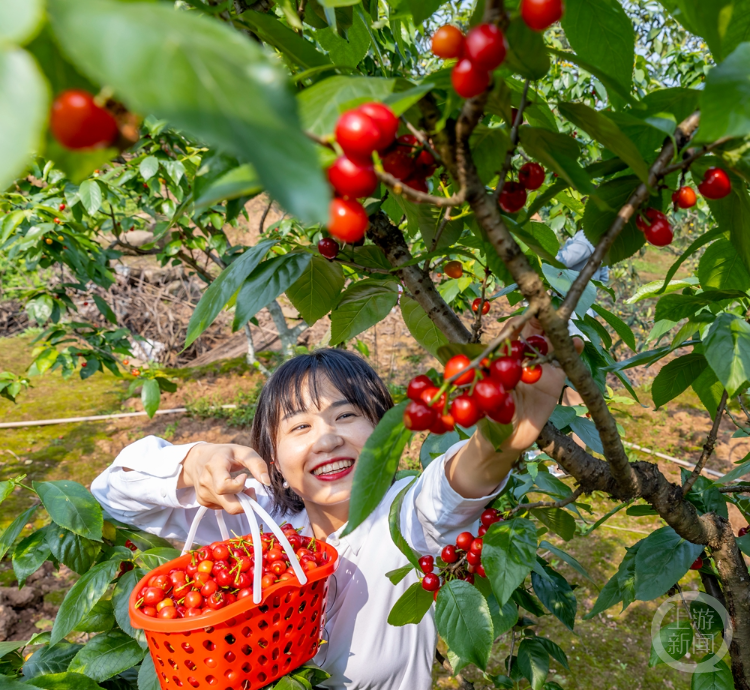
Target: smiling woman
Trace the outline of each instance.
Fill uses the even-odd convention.
[[[385,574],[404,566],[405,557],[390,538],[389,513],[395,498],[405,490],[400,516],[403,535],[414,549],[425,554],[437,554],[477,523],[486,505],[501,492],[514,461],[536,438],[554,408],[564,383],[564,372],[544,363],[545,375],[535,387],[521,383],[514,392],[517,413],[513,432],[498,451],[479,433],[455,445],[429,465],[409,488],[410,477],[395,482],[375,510],[353,533],[342,535],[348,519],[353,478],[361,451],[381,417],[393,404],[386,386],[362,358],[342,350],[325,349],[287,361],[272,376],[260,397],[252,432],[253,449],[236,445],[195,444],[176,447],[152,436],[130,445],[92,485],[92,491],[111,516],[162,536],[184,540],[200,505],[228,511],[227,528],[237,534],[245,534],[237,492],[254,495],[262,506],[282,514],[301,533],[327,542],[337,549],[341,561],[332,582],[325,632],[326,640],[314,660],[332,676],[323,684],[330,688],[356,687],[387,690],[425,690],[431,687],[431,666],[437,637],[431,610],[417,625],[390,626],[388,616],[395,603],[418,580],[413,570],[393,587]],[[221,538],[215,523],[202,521],[196,539],[206,545]]]

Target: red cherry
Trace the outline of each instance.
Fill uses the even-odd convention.
[[[667,216],[657,209],[648,207],[642,215],[638,214],[635,221],[637,229],[644,233],[651,224],[655,221],[668,221]]]
[[[158,618],[167,619],[172,619],[177,618],[177,609],[173,606],[164,607],[158,611],[157,616]]]
[[[143,598],[145,604],[149,606],[154,606],[160,602],[165,598],[164,590],[158,587],[148,587],[145,594]]]
[[[431,175],[436,165],[435,159],[431,152],[425,148],[423,148],[416,157],[415,161],[418,168],[424,169],[429,172]]]
[[[526,349],[526,354],[530,356],[536,357],[537,353],[542,356],[548,355],[548,344],[544,336],[538,335],[532,335],[525,339],[528,346]]]
[[[271,563],[270,566],[271,571],[276,575],[280,575],[287,570],[287,566],[284,562],[280,560],[276,560]]]
[[[705,174],[702,182],[698,186],[698,190],[705,198],[715,200],[726,197],[731,192],[731,182],[726,172],[722,169],[713,167],[708,169]]]
[[[469,551],[470,547],[473,542],[475,537],[469,532],[461,532],[457,537],[456,542],[456,546],[460,549],[464,551]]]
[[[470,552],[477,554],[481,554],[483,547],[483,538],[477,538],[473,540],[473,541],[470,547]]]
[[[221,587],[226,588],[232,586],[234,578],[231,573],[228,569],[223,569],[215,574],[215,580],[217,585]]]
[[[431,385],[423,390],[420,396],[420,400],[426,405],[438,411],[444,410],[447,399],[447,396],[444,392],[434,403],[432,402],[439,392],[439,389],[433,385]]]
[[[507,43],[502,31],[496,26],[492,24],[480,24],[469,31],[465,40],[465,55],[476,67],[490,71],[496,69],[504,61],[507,50]]]
[[[487,578],[486,573],[483,565],[481,563],[477,566],[476,570],[476,574],[483,578]]]
[[[521,184],[528,190],[532,191],[538,189],[544,183],[545,177],[544,167],[535,162],[528,162],[521,167],[518,175],[520,184]]]
[[[701,556],[699,556],[690,567],[691,570],[698,570],[703,567],[703,560]]]
[[[737,535],[738,537],[742,537],[746,535],[748,532],[748,527],[744,527],[740,528]]]
[[[468,356],[462,354],[458,354],[449,359],[445,366],[444,373],[444,379],[449,379],[470,365],[471,361]],[[475,369],[470,369],[454,380],[453,384],[458,386],[470,383],[475,379]]]
[[[493,524],[502,520],[500,513],[495,509],[491,508],[484,511],[481,515],[480,520],[482,524],[486,527],[488,527]]]
[[[521,379],[522,382],[528,384],[533,384],[540,380],[543,370],[541,365],[531,365],[523,367]]]
[[[381,131],[377,124],[370,116],[359,110],[352,110],[341,115],[336,125],[335,134],[336,139],[346,155],[351,158],[363,159],[367,160],[378,147],[381,140]]]
[[[498,407],[488,412],[487,415],[492,420],[502,424],[509,424],[512,422],[515,412],[515,403],[512,396],[508,393],[505,393],[503,400]]]
[[[520,360],[524,357],[526,348],[524,343],[519,340],[513,340],[510,344],[510,356]],[[502,349],[504,355],[506,352],[505,348]]]
[[[512,357],[499,357],[492,362],[490,366],[490,376],[501,384],[505,390],[512,390],[521,379],[522,371],[522,367],[519,359]]]
[[[468,551],[466,558],[467,562],[472,566],[478,566],[481,562],[481,556],[477,553],[472,551]]]
[[[114,143],[119,133],[116,121],[110,113],[96,104],[91,94],[81,90],[67,90],[59,95],[53,102],[50,123],[50,128],[54,136],[60,144],[72,150],[107,147]]]
[[[431,47],[432,53],[438,57],[445,59],[458,58],[463,55],[464,47],[464,36],[460,29],[452,25],[444,25],[435,31],[431,40]]]
[[[325,258],[331,260],[335,259],[339,250],[339,245],[334,239],[325,237],[318,242],[318,252]]]
[[[477,96],[485,91],[489,87],[491,79],[489,71],[483,69],[475,65],[469,60],[465,58],[459,61],[453,69],[451,75],[452,84],[456,92],[463,98],[471,98]]]
[[[219,544],[213,548],[212,553],[214,561],[227,560],[229,556],[229,551],[227,547],[223,544]]]
[[[346,243],[355,243],[363,238],[369,224],[368,216],[363,206],[358,201],[338,198],[333,198],[330,207],[330,218],[328,228],[331,235]]]
[[[420,558],[418,562],[421,569],[425,574],[432,573],[434,569],[434,556],[428,555]]]
[[[400,180],[405,180],[412,176],[416,169],[416,163],[411,154],[411,149],[397,144],[388,150],[382,158],[382,164],[385,171]]]
[[[521,183],[513,181],[508,181],[505,185],[498,199],[498,203],[502,210],[508,213],[515,213],[521,210],[527,202],[527,194],[526,189]]]
[[[63,203],[59,205],[59,211],[63,212],[66,208],[66,205],[67,204]]]
[[[484,301],[480,298],[475,298],[472,303],[472,311],[476,313],[479,309],[481,303],[482,312],[482,316],[488,313],[490,309],[490,302],[485,299]]]
[[[652,245],[660,247],[670,245],[673,239],[673,234],[670,223],[665,220],[656,220],[644,233],[646,240]]]
[[[463,579],[470,584],[474,584],[474,579],[475,579],[473,574],[470,573],[463,578]]]
[[[375,191],[378,181],[373,166],[361,164],[345,156],[340,156],[328,170],[328,179],[337,194],[346,197],[356,198],[369,196]]]
[[[378,152],[384,150],[392,144],[396,136],[399,125],[399,119],[387,105],[377,102],[370,102],[360,106],[356,109],[366,114],[374,121],[380,132],[380,138],[377,148]]]
[[[672,194],[672,200],[679,208],[686,209],[695,206],[697,202],[697,196],[692,187],[686,186],[682,186]]]
[[[478,536],[483,537],[486,533],[488,528],[484,525],[480,525],[477,532]]]
[[[275,575],[270,574],[266,574],[262,576],[261,585],[262,589],[265,589],[276,583],[276,579]]]
[[[441,556],[442,560],[446,563],[455,563],[458,559],[458,555],[456,552],[456,547],[453,545],[448,545],[443,548],[441,552]]]
[[[448,426],[443,418],[448,418],[452,419],[451,415],[446,415],[436,414],[436,416],[429,428],[430,433],[434,434],[439,435],[446,433],[454,427]]]
[[[192,591],[185,595],[185,605],[188,609],[191,608],[202,608],[204,600],[202,595],[196,591]]]
[[[225,593],[221,591],[217,591],[212,594],[207,600],[207,604],[209,608],[216,610],[223,608],[227,602]]]
[[[554,23],[560,20],[564,10],[564,6],[562,0],[522,0],[521,5],[521,16],[529,28],[536,31],[543,31]]]
[[[426,590],[432,592],[437,591],[440,587],[440,580],[439,576],[433,573],[427,573],[422,580],[422,587]]]
[[[143,606],[140,610],[142,614],[143,614],[150,617],[156,617],[158,613],[155,607],[151,606]]]
[[[414,175],[403,180],[404,184],[409,187],[423,193],[429,193],[429,188],[424,178]]]
[[[217,591],[219,587],[217,582],[213,579],[209,579],[201,586],[200,593],[203,597],[207,598]]]
[[[470,427],[477,423],[482,418],[483,414],[481,409],[474,399],[468,395],[462,394],[453,400],[450,410],[451,415],[456,423],[466,428]]]
[[[406,407],[404,413],[404,424],[406,428],[415,431],[424,431],[428,429],[434,421],[436,414],[435,410],[429,407],[420,401],[412,401]]]
[[[237,595],[238,599],[239,600],[249,596],[252,596],[252,588],[244,588],[239,591]]]
[[[410,381],[407,390],[407,397],[412,400],[420,400],[421,393],[426,389],[434,386],[434,384],[428,376],[423,374],[415,377]]]
[[[211,559],[211,549],[207,546],[202,546],[196,553],[196,557],[197,561],[205,561]]]
[[[463,268],[462,264],[458,261],[449,261],[445,266],[444,270],[445,274],[452,278],[457,279],[463,276]]]
[[[476,384],[472,396],[476,401],[484,412],[487,413],[499,407],[503,402],[506,395],[501,385],[491,378],[480,380]]]

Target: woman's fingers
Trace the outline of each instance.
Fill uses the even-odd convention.
[[[253,477],[262,484],[266,486],[270,486],[271,482],[267,464],[258,454],[258,453],[251,448],[243,446],[233,446],[234,450],[234,459],[236,463],[248,470]]]

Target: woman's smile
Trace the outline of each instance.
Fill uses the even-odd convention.
[[[324,481],[335,481],[344,477],[353,471],[356,460],[350,457],[337,457],[330,460],[327,460],[319,464],[312,470],[312,474],[319,480]]]

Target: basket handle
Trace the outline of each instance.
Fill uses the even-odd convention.
[[[207,507],[201,506],[197,512],[189,530],[181,555],[184,555],[191,550],[194,542],[198,527],[208,509]],[[214,511],[221,535],[224,541],[228,540],[230,536],[221,510]]]

